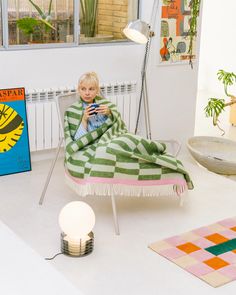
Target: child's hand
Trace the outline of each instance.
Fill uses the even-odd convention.
[[[96,110],[97,113],[105,115],[110,115],[111,113],[111,112],[107,105],[100,105]]]

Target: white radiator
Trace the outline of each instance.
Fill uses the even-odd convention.
[[[28,125],[30,148],[31,151],[40,151],[40,150],[56,148],[58,144],[60,136],[59,122],[54,98],[60,94],[64,94],[77,91],[75,87],[68,88],[33,91],[26,91]],[[121,83],[104,84],[100,86],[104,96],[116,104],[130,132],[134,132],[136,119],[137,107],[137,93],[136,82],[125,82]]]

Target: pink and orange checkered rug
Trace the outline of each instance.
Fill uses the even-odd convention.
[[[168,259],[192,274],[196,276],[214,287],[218,287],[236,279],[236,217],[226,219],[210,225],[196,229],[192,231],[179,235],[168,238],[154,243],[148,246],[154,251]]]

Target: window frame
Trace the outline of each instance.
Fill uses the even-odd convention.
[[[2,31],[2,47],[0,44],[0,51],[5,50],[5,51],[24,50],[42,49],[63,48],[69,48],[89,46],[89,47],[94,46],[92,47],[101,46],[111,46],[124,44],[125,45],[134,43],[128,39],[121,40],[117,40],[106,42],[102,42],[80,43],[80,34],[79,15],[80,9],[79,0],[73,0],[74,12],[74,42],[66,43],[62,43],[28,44],[24,44],[10,45],[8,35],[9,37],[8,20],[8,0],[5,0],[0,3],[2,10],[1,9]],[[140,4],[141,0],[137,0],[137,18],[141,17],[140,16]]]
[[[2,44],[0,44],[0,50],[4,50],[4,38],[5,40],[4,35],[4,20],[3,22],[4,16],[3,12],[4,8],[4,1],[1,1],[0,4],[1,11],[0,16],[2,18],[0,18],[2,30],[1,34],[2,32]]]

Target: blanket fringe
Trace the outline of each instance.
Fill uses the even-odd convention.
[[[113,184],[95,183],[79,184],[74,181],[69,175],[65,174],[65,179],[68,186],[72,189],[79,195],[83,197],[88,196],[110,196],[112,195],[117,196],[146,197],[169,196],[176,196],[180,197],[186,193],[187,187],[183,185],[176,185],[170,184],[166,185],[150,186],[136,186],[121,184]]]

